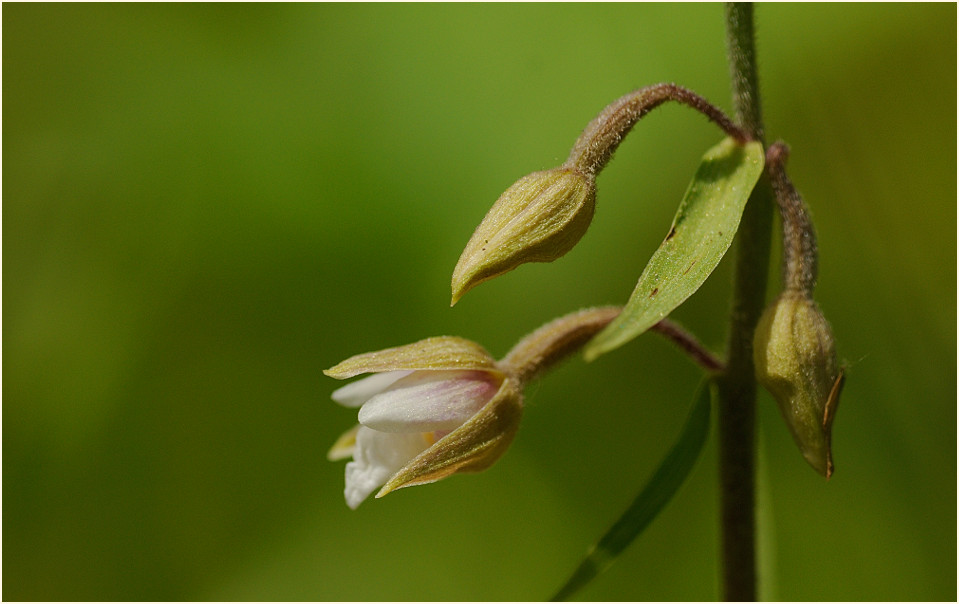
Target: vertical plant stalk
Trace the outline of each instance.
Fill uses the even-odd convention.
[[[727,37],[727,56],[730,68],[734,103],[738,124],[757,140],[763,140],[764,132],[762,120],[754,39],[753,7],[751,2],[731,2],[725,4],[725,13]]]
[[[738,234],[726,369],[717,379],[719,394],[719,418],[722,590],[723,598],[728,601],[754,601],[757,596],[755,513],[755,479],[756,457],[755,417],[756,385],[752,357],[752,337],[764,305],[768,275],[773,209],[772,194],[768,178],[763,176],[753,191],[745,209]],[[753,10],[751,3],[726,3],[725,10],[727,49],[737,121],[755,140],[764,140],[754,41]]]

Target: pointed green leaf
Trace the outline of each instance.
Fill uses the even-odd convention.
[[[591,360],[628,342],[671,313],[701,286],[716,267],[730,246],[740,221],[746,203],[764,168],[764,152],[760,142],[752,142],[741,145],[728,137],[707,152],[682,201],[666,238],[650,259],[621,315],[589,342],[585,349],[585,359]]]
[[[709,425],[711,386],[709,381],[705,380],[700,386],[692,409],[679,438],[648,483],[621,517],[589,551],[584,559],[565,585],[553,596],[552,601],[564,601],[612,565],[616,558],[635,538],[639,536],[676,493],[693,468],[707,438]]]

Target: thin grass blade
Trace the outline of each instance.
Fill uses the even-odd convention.
[[[611,566],[616,559],[646,528],[672,498],[690,473],[698,458],[708,435],[710,417],[711,383],[705,379],[698,389],[694,404],[678,439],[650,480],[622,516],[592,548],[564,586],[553,596],[552,601],[562,601],[566,600]]]

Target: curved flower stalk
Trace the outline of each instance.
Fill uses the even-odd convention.
[[[358,408],[359,424],[341,436],[327,455],[330,460],[353,458],[346,466],[345,502],[354,509],[378,488],[377,498],[399,488],[434,482],[456,473],[481,471],[492,465],[506,450],[516,434],[522,412],[522,390],[526,384],[556,362],[574,352],[619,314],[620,307],[583,310],[553,321],[524,338],[499,363],[478,344],[462,338],[448,336],[429,338],[409,345],[354,356],[323,372],[333,378],[346,379],[362,374],[372,374],[335,391],[331,398],[345,407]]]
[[[510,271],[527,262],[552,262],[569,252],[587,231],[594,213],[596,196],[596,177],[610,160],[615,151],[637,122],[655,108],[669,101],[687,105],[707,116],[739,144],[747,143],[751,138],[720,110],[692,91],[673,84],[661,83],[634,91],[613,102],[591,121],[574,144],[565,163],[557,168],[532,173],[518,180],[500,196],[473,234],[455,267],[451,284],[453,306],[468,291],[483,282]]]

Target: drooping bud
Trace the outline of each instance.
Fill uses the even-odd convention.
[[[835,352],[833,335],[829,325],[813,301],[795,292],[786,292],[767,308],[758,323],[754,337],[754,361],[757,381],[773,395],[802,454],[812,467],[829,479],[834,469],[831,451],[831,430],[844,380],[843,370],[839,368]]]
[[[838,366],[831,328],[812,298],[818,271],[818,255],[815,232],[805,203],[784,170],[790,149],[778,140],[767,149],[766,166],[782,220],[783,240],[783,293],[763,312],[754,334],[754,362],[757,381],[773,395],[800,450],[812,467],[829,479],[834,470],[831,451],[831,430],[844,380],[844,370]]]
[[[452,281],[452,304],[456,303],[466,292],[480,283],[507,272],[526,262],[550,262],[566,254],[580,239],[586,231],[592,219],[595,202],[595,177],[568,166],[534,173],[521,178],[502,194],[473,234],[454,270]]]
[[[595,180],[625,137],[642,117],[667,101],[674,101],[691,107],[707,116],[740,144],[751,138],[720,110],[692,91],[673,84],[663,83],[636,90],[613,102],[588,124],[573,146],[565,163],[558,168],[534,173],[522,178],[502,194],[473,235],[455,268],[452,281],[452,301],[453,305],[470,289],[482,282],[509,271],[526,262],[551,262],[568,252],[584,234],[592,219],[595,201]]]

